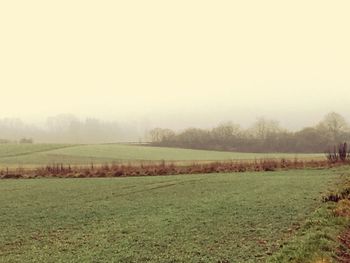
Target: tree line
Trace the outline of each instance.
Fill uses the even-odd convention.
[[[115,121],[105,121],[94,118],[87,118],[82,120],[71,114],[61,114],[54,116],[48,117],[44,123],[34,124],[28,124],[20,119],[12,118],[4,118],[0,119],[0,144],[9,143],[31,143],[35,142],[42,143],[106,143],[128,141],[135,141],[144,137],[144,129],[137,123],[122,123]]]
[[[310,127],[306,127],[298,131],[293,132],[281,127],[277,121],[271,120],[264,118],[259,118],[249,129],[244,129],[239,125],[231,122],[223,123],[211,129],[189,128],[180,132],[176,132],[170,129],[156,128],[150,131],[149,135],[152,145],[157,146],[176,147],[198,149],[220,150],[246,152],[272,152],[301,153],[322,153],[327,151],[332,147],[342,142],[350,141],[350,130],[349,125],[343,116],[335,112],[331,112],[325,116],[317,125]]]

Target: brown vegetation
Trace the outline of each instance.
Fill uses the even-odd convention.
[[[348,230],[342,233],[338,238],[341,244],[341,245],[338,249],[337,254],[337,258],[338,262],[342,263],[346,263],[350,262],[350,255],[348,251],[349,251],[350,247],[350,231],[348,228]]]
[[[340,162],[338,161],[344,162],[348,159],[350,158],[350,155],[347,143],[346,142],[344,143],[339,145],[338,147],[334,146],[333,149],[334,150],[330,150],[326,153],[327,159],[331,162]]]
[[[331,162],[327,160],[300,160],[296,159],[292,160],[284,159],[262,159],[253,161],[233,161],[202,163],[193,163],[189,165],[180,165],[172,163],[167,163],[164,161],[160,163],[152,163],[137,165],[124,165],[108,164],[97,166],[92,165],[88,167],[73,167],[69,165],[58,164],[30,169],[16,168],[18,169],[4,169],[0,170],[0,178],[4,179],[9,178],[25,178],[48,177],[77,178],[102,177],[147,176],[169,175],[186,174],[217,173],[249,172],[273,171],[280,170],[314,168],[327,168],[342,165],[349,162]]]

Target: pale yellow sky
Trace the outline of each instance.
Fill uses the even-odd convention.
[[[276,0],[213,1],[167,0],[89,1],[12,0],[0,2],[0,117],[20,117],[30,119],[44,118],[48,115],[69,112],[83,117],[90,115],[105,118],[136,118],[141,117],[160,122],[173,117],[174,121],[190,123],[194,117],[206,121],[219,121],[229,119],[239,122],[243,119],[266,115],[290,123],[283,117],[291,113],[290,120],[307,119],[320,116],[329,111],[335,110],[349,117],[350,101],[350,1],[296,0],[292,1]]]

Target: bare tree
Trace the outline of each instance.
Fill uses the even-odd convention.
[[[175,132],[169,129],[155,128],[149,132],[151,142],[156,143],[158,143],[163,142],[168,140],[172,137],[175,136]]]
[[[342,134],[343,134],[349,130],[349,126],[344,117],[341,115],[335,112],[329,112],[324,118],[317,126],[317,129],[324,133],[329,137],[332,142],[333,143],[337,143],[342,140]]]
[[[213,128],[211,132],[213,136],[221,141],[227,141],[234,136],[238,136],[241,131],[241,130],[240,126],[231,122],[226,122],[228,123],[223,123],[214,128]]]
[[[257,120],[254,124],[251,129],[252,134],[258,139],[263,140],[265,140],[269,134],[277,133],[282,131],[282,130],[278,122],[277,121],[265,119],[264,117],[261,117],[257,119]]]
[[[345,143],[341,143],[337,148],[334,144],[333,149],[334,150],[329,149],[329,150],[326,154],[327,159],[331,162],[333,163],[340,162],[338,161],[344,162],[348,160],[350,156],[349,153],[348,145],[345,141]]]

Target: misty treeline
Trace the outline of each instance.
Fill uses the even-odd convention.
[[[342,142],[350,141],[350,129],[348,124],[343,116],[335,112],[331,112],[324,117],[318,124],[312,127],[307,127],[295,132],[289,131],[280,126],[278,122],[276,121],[263,118],[259,118],[250,128],[246,129],[241,128],[240,125],[229,122],[221,124],[211,129],[206,129],[190,128],[180,132],[176,132],[169,129],[156,128],[150,131],[149,136],[153,145],[158,146],[177,147],[197,149],[204,149],[247,152],[269,152],[310,153],[323,153]]]
[[[0,119],[0,143],[29,143],[33,142],[44,143],[104,143],[128,141],[134,141],[144,137],[144,128],[137,123],[123,123],[102,121],[95,118],[89,118],[82,120],[71,114],[63,114],[50,117],[43,123],[39,124],[28,124],[19,119],[9,118]]]

